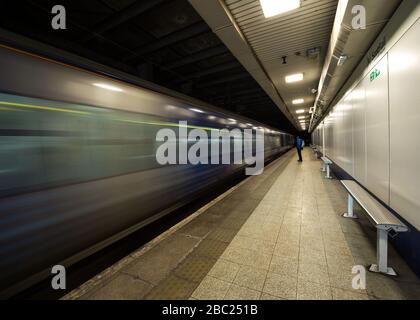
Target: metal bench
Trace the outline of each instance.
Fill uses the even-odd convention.
[[[319,159],[320,157],[320,152],[316,146],[314,145],[311,146],[311,147],[313,151],[316,158]]]
[[[332,163],[332,161],[326,157],[324,156],[320,158],[323,162],[323,167],[321,169],[324,173],[326,170],[326,174],[325,178],[329,179],[333,178],[330,175],[330,166]]]
[[[369,268],[370,271],[396,276],[397,274],[394,269],[388,266],[388,233],[391,232],[395,233],[408,231],[408,227],[396,217],[385,207],[365,190],[356,182],[351,180],[341,180],[341,182],[347,191],[348,193],[348,210],[343,216],[347,218],[358,218],[353,212],[353,198],[361,206],[372,224],[377,228],[377,264],[372,264]]]

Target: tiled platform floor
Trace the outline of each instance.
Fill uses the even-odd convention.
[[[400,274],[397,279],[367,272],[367,290],[354,290],[351,283],[354,276],[351,271],[354,265],[367,265],[376,261],[376,232],[360,211],[361,219],[355,220],[345,219],[340,216],[346,209],[346,193],[337,180],[325,180],[320,170],[320,163],[308,148],[303,151],[304,163],[297,163],[294,149],[268,166],[262,175],[249,178],[221,200],[202,210],[199,215],[173,232],[147,251],[133,254],[64,298],[71,299],[279,299],[420,299],[420,282],[390,245],[389,262]],[[355,213],[361,209],[356,207]]]

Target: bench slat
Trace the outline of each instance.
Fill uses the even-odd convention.
[[[341,182],[346,189],[351,195],[361,206],[366,212],[369,217],[377,227],[387,229],[391,227],[398,231],[403,232],[409,229],[396,217],[386,208],[381,204],[366,191],[356,182],[352,180],[341,180]]]

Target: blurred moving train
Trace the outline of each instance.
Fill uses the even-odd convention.
[[[198,127],[231,128],[262,127],[260,123],[215,108],[199,105],[98,74],[0,45],[0,296],[8,296],[50,275],[52,265],[58,264],[69,265],[151,222],[192,199],[200,192],[243,169],[245,165],[159,165],[155,159],[157,130],[169,125],[176,126],[180,120]],[[289,149],[295,140],[291,135],[265,127],[265,160]]]

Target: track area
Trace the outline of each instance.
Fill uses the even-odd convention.
[[[51,290],[51,279],[47,279],[11,297],[11,299],[22,300],[20,299],[37,300],[55,300],[61,298],[87,281],[125,257],[129,256],[132,252],[140,249],[148,243],[169,229],[187,218],[196,211],[225,193],[236,186],[247,178],[243,172],[239,172],[231,179],[220,183],[210,190],[202,193],[200,197],[188,204],[176,209],[172,212],[122,239],[110,245],[94,254],[67,268],[66,271],[67,286],[66,290]],[[265,164],[268,165],[276,159],[271,159]],[[283,154],[278,157],[283,157]]]

